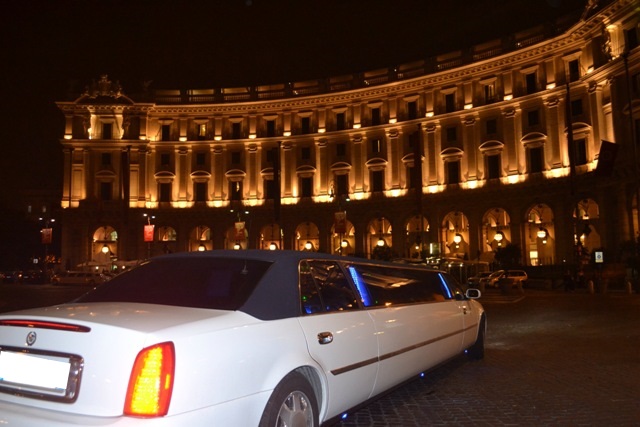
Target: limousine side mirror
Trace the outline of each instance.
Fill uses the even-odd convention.
[[[478,289],[472,288],[470,288],[466,290],[465,296],[470,299],[477,299],[481,297],[481,291]]]

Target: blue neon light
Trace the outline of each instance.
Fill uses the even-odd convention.
[[[364,307],[368,307],[372,305],[371,301],[371,297],[366,286],[362,281],[357,271],[354,267],[350,266],[349,265],[348,270],[357,289],[361,296]]]
[[[445,291],[449,300],[453,298],[451,291],[447,285],[446,282],[443,277],[442,274],[438,273],[438,277],[439,277],[442,284],[442,286]]]

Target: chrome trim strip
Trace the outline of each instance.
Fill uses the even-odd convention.
[[[364,360],[355,364],[349,365],[329,371],[334,375],[340,375],[353,370],[361,368],[365,366],[391,358],[399,355],[428,345],[466,332],[472,329],[477,328],[478,324],[468,326],[462,330],[447,334],[403,348],[393,352],[385,354],[375,358]]]

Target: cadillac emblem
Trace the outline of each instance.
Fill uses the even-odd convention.
[[[30,346],[34,345],[37,339],[37,335],[36,332],[32,331],[28,333],[26,339],[26,343],[29,347]]]

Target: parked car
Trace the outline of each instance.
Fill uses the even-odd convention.
[[[525,285],[528,278],[528,276],[526,272],[522,270],[506,270],[506,272],[505,277],[511,279],[513,282],[513,284],[519,285],[519,284],[524,286]]]
[[[27,284],[44,284],[49,282],[49,275],[45,272],[41,270],[28,270],[23,272],[22,271],[21,282]]]
[[[90,285],[90,286],[102,283],[108,280],[110,276],[97,272],[70,271],[66,271],[55,274],[51,279],[51,283],[59,285]]]
[[[489,277],[492,273],[493,272],[487,271],[483,272],[481,272],[474,276],[468,278],[467,281],[467,286],[474,288],[479,288],[484,283],[483,280]]]
[[[528,277],[526,272],[522,270],[497,270],[492,273],[486,278],[484,282],[485,286],[498,287],[501,279],[505,278],[512,279],[514,285],[524,285]]]
[[[2,279],[3,283],[17,283],[20,281],[21,277],[21,271],[15,270],[8,270],[3,272],[3,277]]]
[[[289,251],[219,251],[170,254],[153,258],[121,274],[70,303],[47,308],[32,309],[0,315],[0,424],[57,427],[75,425],[162,426],[315,426],[332,421],[351,408],[465,351],[473,358],[483,358],[486,318],[476,289],[464,291],[451,275],[428,268],[316,253]]]

